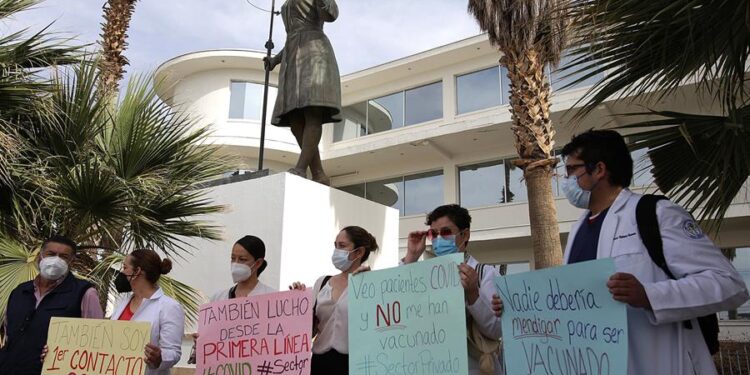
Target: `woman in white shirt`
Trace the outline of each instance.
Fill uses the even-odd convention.
[[[161,259],[155,251],[146,249],[142,249],[134,251],[126,257],[121,270],[115,280],[115,286],[118,292],[126,294],[112,316],[111,320],[138,321],[151,322],[151,332],[150,341],[145,348],[145,355],[147,367],[145,375],[168,375],[171,368],[179,361],[181,354],[181,344],[184,333],[184,312],[180,304],[173,299],[165,295],[157,283],[161,275],[171,271],[172,264],[169,259]]]
[[[240,239],[233,245],[230,260],[230,269],[232,278],[235,285],[229,288],[221,290],[210,297],[210,302],[214,302],[237,298],[255,296],[269,293],[278,292],[275,289],[259,281],[259,276],[268,265],[264,258],[266,251],[264,242],[258,237],[250,235],[246,235]],[[188,363],[189,364],[195,364],[196,360],[195,341],[194,343]],[[196,341],[199,336],[196,332],[192,336]]]
[[[259,276],[268,265],[264,258],[266,251],[264,243],[260,238],[250,235],[246,235],[237,241],[232,248],[230,268],[234,285],[215,294],[209,300],[213,302],[241,297],[253,296],[276,292],[273,288],[259,281]]]
[[[375,238],[363,228],[355,226],[350,226],[341,230],[334,243],[335,247],[332,257],[333,264],[341,273],[334,276],[322,276],[316,281],[313,289],[316,296],[313,324],[313,336],[317,335],[314,341],[312,351],[311,375],[334,374],[348,374],[348,275],[367,269],[361,265],[368,260],[370,253],[379,249]],[[289,289],[306,289],[304,284],[296,282]]]

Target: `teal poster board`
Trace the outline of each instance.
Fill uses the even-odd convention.
[[[496,278],[495,282],[498,294],[504,302],[502,321],[504,356],[508,374],[591,374],[608,375],[627,374],[628,338],[626,305],[613,300],[606,285],[607,279],[616,272],[612,259],[603,259]]]
[[[348,290],[349,306],[349,373],[363,375],[410,374],[416,375],[457,374],[468,374],[465,306],[463,289],[460,280],[458,266],[463,260],[462,254],[453,254],[390,269],[366,272],[350,277]]]

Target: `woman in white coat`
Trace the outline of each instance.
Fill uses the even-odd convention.
[[[180,304],[173,299],[165,295],[157,283],[161,275],[169,273],[173,265],[169,259],[161,259],[155,251],[146,249],[142,249],[134,251],[126,257],[121,270],[115,280],[115,285],[118,292],[126,294],[112,315],[111,320],[151,322],[151,333],[150,342],[143,348],[147,366],[146,375],[170,375],[170,369],[179,361],[181,354],[181,344],[184,333],[184,312]]]

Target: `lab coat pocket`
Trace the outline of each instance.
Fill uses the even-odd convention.
[[[621,236],[616,236],[613,242],[611,255],[615,263],[616,268],[618,272],[625,272],[633,274],[638,274],[638,271],[643,269],[643,262],[650,260],[645,252],[640,238],[636,235],[619,235]]]

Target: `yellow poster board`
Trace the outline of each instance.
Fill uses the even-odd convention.
[[[50,322],[47,345],[48,351],[44,362],[42,375],[145,375],[145,368],[144,349],[150,338],[150,322],[132,322],[90,319],[64,318],[53,317]]]

